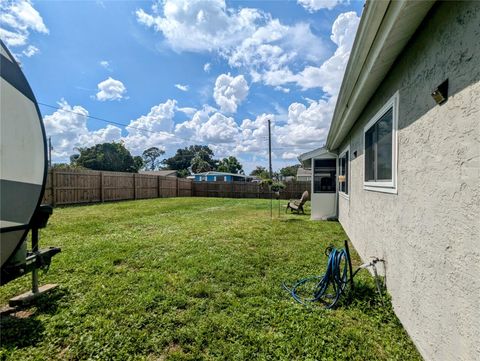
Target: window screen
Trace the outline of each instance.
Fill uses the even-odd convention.
[[[314,193],[336,193],[336,159],[316,159],[314,162]]]
[[[339,162],[339,172],[341,177],[342,175],[343,182],[342,179],[339,183],[340,192],[342,192],[346,194],[348,194],[348,171],[349,155],[349,151],[347,151],[340,157]]]
[[[392,170],[393,118],[393,108],[390,108],[380,119],[365,132],[365,181],[388,181],[392,180]]]

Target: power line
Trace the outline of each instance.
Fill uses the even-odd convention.
[[[181,137],[167,132],[155,131],[138,127],[132,126],[128,124],[123,123],[114,121],[99,117],[90,115],[86,115],[82,113],[77,112],[41,102],[37,102],[38,104],[52,109],[64,111],[66,112],[102,122],[136,130],[152,134],[158,134],[178,139],[192,143],[208,143],[221,145],[230,143],[229,141],[223,142],[216,142],[212,141],[206,142],[204,141],[186,138]],[[273,147],[270,149],[274,150],[291,149],[291,147]],[[269,141],[269,136],[262,137],[264,141]]]
[[[158,134],[167,136],[171,137],[194,143],[203,143],[202,141],[180,137],[167,132],[155,131],[147,129],[136,127],[131,125],[102,118],[81,113],[66,109],[60,107],[47,104],[40,102],[36,102],[40,105],[50,108],[63,111],[77,115],[83,116],[87,118],[96,120],[104,122],[110,124],[112,124],[149,133],[154,134]],[[229,142],[222,142],[224,143],[216,142],[209,142],[216,144],[224,144]]]
[[[119,125],[120,126],[127,127],[141,131],[152,133],[157,133],[161,134],[161,132],[153,131],[146,129],[139,128],[130,126],[127,124],[117,122],[94,116],[88,115],[70,110],[65,109],[60,107],[47,104],[40,102],[36,102],[40,105],[50,108],[63,111],[77,115],[83,116],[92,119],[100,121],[111,124]],[[166,133],[167,135],[170,133]]]

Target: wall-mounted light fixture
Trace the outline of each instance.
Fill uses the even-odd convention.
[[[447,79],[439,85],[431,94],[433,98],[438,105],[440,105],[446,102],[448,98],[448,79]]]

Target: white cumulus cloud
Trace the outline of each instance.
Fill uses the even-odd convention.
[[[232,151],[235,154],[253,154],[258,157],[267,157],[268,141],[268,120],[271,120],[272,143],[273,155],[274,159],[281,160],[281,159],[288,160],[296,158],[299,154],[317,147],[324,143],[328,133],[329,125],[335,104],[335,99],[331,97],[327,99],[313,100],[307,98],[308,104],[298,103],[293,103],[289,106],[287,114],[283,114],[284,109],[278,109],[276,114],[264,114],[257,116],[254,120],[248,119],[244,119],[239,128],[241,135],[236,142]]]
[[[275,88],[274,89],[278,91],[280,91],[284,93],[289,93],[290,91],[290,89],[285,87],[279,86],[275,86]]]
[[[227,6],[224,0],[167,0],[153,6],[149,13],[140,8],[136,13],[138,22],[154,29],[163,35],[170,47],[177,51],[214,52],[228,61],[229,65],[236,68],[243,69],[252,76],[253,81],[264,81],[262,75],[268,72],[275,72],[287,66],[312,62],[317,64],[327,58],[331,45],[313,33],[309,24],[302,22],[290,25],[283,24],[269,14],[257,9],[245,8],[239,9]],[[210,63],[203,65],[206,72],[210,71]]]
[[[125,127],[126,135],[122,136],[122,128],[110,124],[97,130],[90,130],[87,126],[89,111],[80,105],[72,106],[62,99],[58,104],[60,109],[51,114],[44,117],[44,121],[47,135],[52,137],[53,149],[53,161],[58,162],[69,162],[69,157],[76,152],[74,148],[92,146],[100,143],[116,141],[122,141],[132,154],[139,155],[146,149],[153,146],[173,152],[179,147],[186,146],[186,142],[175,137],[174,123],[173,118],[177,111],[192,113],[193,108],[178,108],[176,100],[169,99],[164,102],[154,106],[145,114],[132,121]]]
[[[22,54],[26,56],[26,57],[30,57],[38,53],[39,51],[40,50],[36,47],[32,45],[29,45],[27,48],[22,51]]]
[[[299,154],[294,152],[283,152],[281,156],[282,159],[287,160],[294,160],[298,158]]]
[[[232,149],[239,139],[240,134],[240,130],[234,118],[226,116],[210,106],[206,105],[201,109],[197,110],[191,119],[178,124],[175,127],[175,135],[184,139],[189,139],[194,142],[206,144],[216,144],[223,147],[222,149],[226,147]]]
[[[131,121],[126,128],[128,135],[123,138],[125,144],[129,149],[137,154],[150,147],[154,146],[165,145],[165,143],[173,143],[172,134],[174,127],[174,123],[173,119],[176,111],[177,104],[176,100],[169,99],[163,103],[153,106],[147,114],[143,115],[136,119]]]
[[[211,114],[217,110],[210,106],[205,106],[193,113],[191,119],[175,125],[175,135],[187,139],[200,139],[198,133],[201,126],[209,120]]]
[[[210,142],[218,142],[222,143],[231,142],[235,141],[238,134],[239,134],[239,130],[237,125],[233,118],[226,116],[220,113],[214,113],[199,129],[198,134],[203,141]]]
[[[32,2],[28,0],[0,0],[0,37],[8,47],[23,47],[28,46],[28,40],[31,30],[39,33],[48,34],[49,30],[44,23],[40,14],[33,6]],[[26,56],[31,56],[38,52],[38,48],[34,47],[28,47],[22,52]]]
[[[230,113],[235,113],[239,104],[248,96],[249,87],[243,75],[239,75],[233,78],[230,74],[222,74],[216,78],[213,96],[216,102],[220,107],[222,111]]]
[[[109,124],[104,128],[92,131],[87,128],[87,117],[90,113],[83,107],[78,105],[74,106],[69,105],[63,98],[58,104],[60,109],[55,111],[53,114],[44,116],[44,122],[47,136],[51,136],[53,148],[52,156],[58,162],[69,162],[69,157],[76,152],[74,148],[81,147],[91,146],[95,144],[117,140],[121,138],[121,128]]]
[[[311,148],[324,143],[327,136],[331,118],[335,105],[335,99],[332,97],[327,100],[310,101],[310,104],[307,106],[301,103],[293,103],[289,106],[287,123],[278,129],[277,135],[279,143],[283,146],[293,146]]]
[[[161,4],[152,5],[152,13],[147,13],[142,9],[136,10],[137,21],[162,33],[171,47],[177,50],[200,51],[206,51],[219,50],[237,43],[242,39],[249,36],[256,28],[255,22],[263,16],[258,10],[246,8],[239,10],[227,9],[225,1],[221,0],[166,0]]]
[[[101,82],[97,85],[98,91],[96,95],[96,99],[100,101],[109,101],[125,99],[127,90],[125,86],[121,81],[114,79],[110,77],[109,78]]]
[[[138,128],[145,129],[149,131],[156,132],[171,132],[173,129],[173,118],[175,114],[177,100],[168,99],[166,102],[153,106],[148,113],[131,122],[127,128],[130,134],[136,134],[137,130],[133,129],[133,127]]]
[[[173,85],[178,89],[184,92],[188,91],[189,87],[188,85],[178,84]]]
[[[338,46],[334,54],[319,67],[308,66],[301,72],[297,75],[297,81],[300,86],[305,89],[320,87],[327,93],[331,95],[336,95],[338,93],[346,66],[349,58],[351,49],[355,38],[356,32],[360,19],[355,12],[347,12],[339,15],[332,26],[332,31],[331,40]]]
[[[233,116],[228,116],[213,107],[206,105],[199,109],[179,107],[176,100],[169,99],[152,107],[147,113],[130,122],[125,128],[126,135],[122,136],[121,128],[111,125],[95,130],[89,130],[87,126],[88,111],[80,106],[71,106],[63,99],[59,104],[61,109],[44,117],[47,133],[52,138],[54,149],[54,161],[68,161],[69,156],[75,153],[74,148],[90,146],[103,142],[122,141],[133,155],[139,155],[147,148],[155,146],[166,150],[168,157],[179,148],[194,144],[206,144],[214,150],[217,157],[235,155],[241,160],[254,158],[261,164],[268,156],[268,120],[271,120],[273,156],[275,165],[292,160],[301,153],[316,147],[324,142],[327,134],[328,126],[335,102],[332,97],[326,100],[316,100],[307,99],[308,104],[292,103],[286,111],[278,105],[277,114],[262,114],[253,119],[235,120]],[[175,123],[174,119],[181,112],[189,118],[181,123]]]
[[[100,66],[109,71],[113,70],[111,69],[111,65],[109,61],[107,60],[103,60],[99,62]]]
[[[203,67],[204,72],[209,73],[211,69],[211,63],[205,63]]]
[[[340,0],[300,0],[296,1],[308,11],[313,13],[322,9],[332,9],[344,1]]]
[[[309,24],[304,23],[300,23],[290,26],[284,25],[277,19],[270,19],[267,23],[257,29],[250,37],[245,39],[237,46],[228,53],[228,61],[231,66],[245,68],[253,72],[264,73],[278,70],[297,61],[318,63],[319,61],[324,60],[327,54],[328,47],[324,41],[313,34]]]
[[[259,74],[257,81],[262,80],[267,84],[273,86],[279,86],[290,83],[294,83],[303,89],[320,88],[329,95],[337,95],[348,60],[360,19],[355,12],[347,12],[339,15],[332,25],[332,32],[330,38],[337,46],[334,54],[319,66],[307,65],[302,71],[295,73],[287,66],[276,69],[267,70],[264,74]]]
[[[268,134],[268,120],[272,121],[272,128],[275,128],[275,121],[276,119],[274,114],[265,114],[265,113],[256,117],[255,120],[248,119],[244,119],[240,125],[241,139],[236,145],[235,151],[237,154],[252,153],[262,156],[267,156],[268,142],[267,144]],[[276,145],[276,137],[274,134],[273,139],[273,145]]]
[[[197,111],[197,109],[192,107],[177,107],[176,110],[185,114],[190,117],[192,117]]]
[[[243,75],[222,74],[217,77],[213,91],[213,97],[219,109],[206,104],[199,108],[179,107],[176,100],[170,99],[153,107],[145,114],[130,122],[126,129],[126,135],[122,137],[119,128],[110,126],[94,131],[89,131],[81,120],[75,118],[56,124],[53,119],[46,121],[47,128],[56,130],[59,136],[64,130],[67,140],[64,147],[57,143],[57,148],[71,154],[70,149],[77,144],[89,144],[94,139],[121,139],[133,154],[139,154],[150,146],[165,147],[167,155],[174,153],[176,149],[193,144],[207,144],[219,154],[229,154],[254,162],[261,162],[267,158],[268,119],[271,119],[274,164],[290,161],[300,154],[317,147],[325,142],[339,89],[360,18],[353,11],[339,15],[333,24],[330,38],[337,49],[329,58],[323,59],[323,52],[310,51],[310,61],[303,55],[305,62],[301,67],[292,65],[298,55],[294,47],[289,45],[309,31],[308,25],[302,24],[287,26],[273,19],[264,19],[263,25],[255,24],[255,29],[245,38],[238,41],[232,46],[217,51],[229,61],[233,67],[244,68],[249,71],[253,81],[261,81],[283,92],[288,92],[292,85],[305,89],[318,88],[323,91],[318,100],[306,99],[291,103],[287,110],[279,105],[272,114],[262,114],[251,119],[235,119],[235,114],[240,104],[245,101],[250,91],[248,82]],[[124,86],[100,88],[100,84],[117,80],[110,78],[99,84],[99,92],[104,91],[104,97],[115,98],[118,91],[122,99],[127,91]],[[168,18],[162,11],[172,2],[167,1],[157,5],[155,18]],[[210,13],[201,13],[202,5],[194,1],[191,6],[197,6],[197,17],[201,20]],[[225,7],[221,8],[227,18],[240,14],[238,10],[231,11]],[[316,38],[306,36],[302,45],[296,49],[306,48]],[[182,3],[181,13],[191,5]],[[79,111],[89,113],[80,106]],[[184,117],[179,123],[173,120]],[[59,131],[63,124],[67,129]],[[76,130],[69,134],[68,128]],[[175,18],[180,15],[169,14]],[[77,133],[85,138],[78,138]]]

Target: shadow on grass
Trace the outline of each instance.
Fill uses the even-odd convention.
[[[282,218],[284,219],[279,219],[279,221],[289,223],[291,223],[303,221],[306,219],[298,218]]]
[[[9,315],[1,315],[0,320],[1,348],[5,350],[11,350],[17,348],[21,348],[33,346],[42,341],[43,333],[45,328],[39,318],[40,315],[48,314],[52,315],[56,313],[58,309],[58,304],[60,300],[68,295],[67,291],[63,289],[56,289],[50,293],[39,297],[30,307],[19,308],[13,313]]]
[[[339,306],[348,309],[360,309],[364,314],[371,315],[381,312],[385,312],[385,316],[389,316],[390,312],[393,316],[393,310],[390,298],[385,288],[381,288],[382,295],[378,293],[375,285],[371,283],[357,280],[355,283],[353,290],[349,288]]]
[[[380,296],[376,290],[374,286],[367,284],[363,282],[354,282],[354,289],[349,289],[346,295],[346,299],[349,301],[347,307],[353,304],[368,304],[372,306],[380,304],[381,306],[381,301]]]
[[[303,219],[307,218],[308,220],[311,215],[311,212],[307,210],[306,209],[305,213],[289,212],[285,213],[281,213],[282,216],[289,216],[297,218]]]

